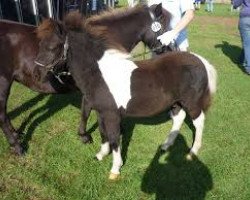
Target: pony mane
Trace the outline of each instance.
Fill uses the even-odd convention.
[[[120,51],[127,52],[125,48],[122,45],[115,42],[114,37],[110,32],[108,25],[109,22],[115,21],[125,17],[128,16],[138,13],[146,8],[146,6],[144,5],[138,5],[133,8],[126,8],[110,9],[106,11],[104,11],[99,14],[90,17],[85,20],[84,26],[87,31],[92,35],[93,35],[98,38],[100,38],[106,41],[107,42],[107,46],[111,48],[119,49]],[[106,25],[105,21],[106,22],[108,23]]]
[[[62,26],[64,25],[52,19],[45,19],[37,28],[36,30],[37,36],[39,39],[43,39],[48,36],[55,32],[56,32],[56,28],[61,25]],[[66,15],[63,21],[65,28],[71,30],[79,30],[82,28],[84,21],[83,17],[82,16],[79,12],[75,11],[73,11]]]
[[[66,28],[70,30],[79,30],[83,27],[85,18],[77,11],[73,11],[66,15],[66,16],[63,21],[65,25]]]
[[[108,21],[110,20],[114,21],[121,18],[125,17],[134,13],[136,13],[141,10],[142,10],[147,6],[143,5],[138,5],[132,8],[127,8],[129,7],[124,8],[110,9],[106,11],[100,12],[102,13],[89,17],[91,18],[86,19],[86,24],[92,25],[93,24],[97,25],[104,22],[104,21]]]
[[[40,39],[42,39],[52,34],[55,29],[54,21],[51,19],[46,19],[37,27],[36,31],[37,37]]]

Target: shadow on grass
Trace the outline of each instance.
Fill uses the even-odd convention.
[[[128,148],[129,150],[129,145],[132,138],[134,128],[136,124],[150,125],[154,125],[158,124],[165,123],[171,118],[168,113],[170,112],[166,111],[158,115],[153,117],[139,118],[127,118],[123,119],[121,126],[122,142],[122,148],[121,153],[124,164],[126,163]],[[154,137],[153,133],[152,136],[153,137]],[[167,134],[167,129],[166,132]]]
[[[244,72],[244,67],[243,69],[242,64],[244,60],[244,53],[241,47],[234,45],[232,45],[226,41],[222,41],[222,44],[219,44],[215,45],[215,48],[221,48],[222,52],[229,58],[230,58],[231,61],[238,66],[238,68]]]
[[[213,182],[211,174],[208,168],[197,158],[192,161],[186,160],[186,156],[189,150],[183,136],[179,135],[176,140],[175,143],[169,150],[167,157],[165,158],[164,154],[159,147],[155,155],[145,173],[142,180],[141,189],[144,192],[150,194],[155,194],[155,200],[176,199],[190,199],[201,200],[205,199],[207,192],[213,188]]]
[[[22,144],[26,152],[28,150],[29,146],[28,144],[31,139],[33,134],[35,130],[40,124],[48,119],[61,110],[69,105],[72,105],[80,109],[81,101],[81,96],[83,96],[79,93],[73,93],[69,94],[57,94],[51,95],[46,103],[32,112],[30,114],[22,123],[18,130],[22,135]],[[30,109],[38,103],[38,102],[43,100],[46,96],[47,95],[42,94],[38,94],[38,95],[26,102],[9,113],[9,114],[11,118],[12,119],[20,115],[20,113],[26,110]],[[96,129],[97,125],[92,125],[94,126],[90,128],[91,133],[92,132]],[[25,129],[27,129],[26,133],[22,133]],[[80,117],[79,115],[79,119],[80,121]],[[77,131],[77,126],[76,129]]]

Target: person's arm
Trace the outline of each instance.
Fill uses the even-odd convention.
[[[180,21],[176,26],[177,27],[175,27],[171,30],[174,31],[176,35],[182,31],[182,30],[186,28],[189,23],[193,20],[194,16],[194,10],[187,10],[184,15]]]
[[[194,17],[194,10],[192,9],[186,11],[182,18],[172,30],[167,32],[156,38],[160,40],[162,44],[169,45],[170,42],[173,41],[178,34],[184,29],[185,29],[192,20]]]
[[[240,6],[241,6],[241,5],[243,2],[243,0],[233,0],[233,6],[235,9]]]

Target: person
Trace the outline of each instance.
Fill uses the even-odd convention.
[[[170,24],[170,31],[168,31],[157,37],[158,40],[163,44],[167,46],[173,41],[175,41],[176,45],[179,49],[181,51],[188,51],[189,45],[187,36],[187,32],[186,28],[190,22],[191,22],[194,17],[194,9],[193,0],[149,0],[148,5],[150,6],[154,4],[157,4],[162,3],[162,7],[168,11],[172,14],[172,18]]]
[[[233,0],[231,0],[231,4],[230,9],[231,12],[235,11],[238,12],[240,11],[240,7],[239,7],[235,9],[233,5]]]
[[[200,9],[201,1],[202,0],[195,0],[195,9],[198,10]]]
[[[213,12],[214,10],[214,5],[213,7],[214,0],[206,0],[206,4],[207,8],[206,10],[209,12]]]
[[[233,2],[234,8],[238,8],[238,7],[242,6],[242,8],[239,17],[239,22],[238,26],[241,38],[243,48],[244,52],[244,58],[246,62],[245,68],[245,72],[249,75],[250,75],[250,0],[234,0]]]

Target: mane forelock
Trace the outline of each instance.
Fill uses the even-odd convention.
[[[54,23],[52,19],[46,19],[37,27],[36,31],[37,37],[40,39],[42,39],[49,35],[53,33],[55,26],[54,28]]]

